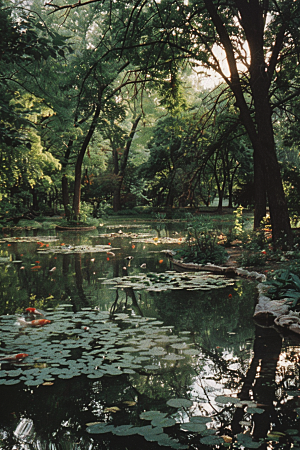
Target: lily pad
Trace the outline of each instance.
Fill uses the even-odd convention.
[[[92,425],[87,427],[86,430],[89,434],[103,434],[113,432],[115,428],[113,425],[109,425],[106,423],[98,423],[94,425]]]
[[[247,407],[247,412],[250,414],[262,414],[265,410],[261,408],[255,407]]]
[[[226,396],[222,395],[215,397],[215,401],[218,403],[226,404],[228,403],[235,404],[240,402],[240,399],[235,397]]]
[[[205,424],[197,423],[187,422],[181,424],[180,427],[181,430],[186,431],[198,433],[200,433],[207,429]]]
[[[152,420],[159,417],[162,418],[166,417],[167,413],[163,413],[159,411],[155,410],[151,411],[146,411],[142,413],[141,413],[139,417],[144,420]]]
[[[224,441],[222,437],[214,435],[210,436],[201,437],[200,442],[205,445],[214,446],[224,444]]]
[[[247,433],[245,434],[240,433],[240,434],[237,435],[237,442],[247,448],[258,448],[261,446],[261,442],[257,442],[253,441],[251,435]]]
[[[151,425],[154,427],[158,427],[165,428],[173,426],[177,423],[176,422],[173,418],[163,417],[156,417],[151,421]]]
[[[176,408],[182,408],[180,407],[186,408],[190,408],[193,404],[194,403],[190,400],[183,398],[175,398],[167,401],[167,405]]]

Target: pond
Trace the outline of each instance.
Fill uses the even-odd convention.
[[[292,336],[281,336],[275,329],[256,326],[252,319],[257,294],[254,281],[216,277],[206,273],[176,273],[164,251],[178,248],[184,240],[183,224],[179,223],[138,223],[125,221],[100,226],[95,230],[79,233],[64,232],[16,231],[2,237],[0,244],[0,320],[1,331],[0,369],[0,431],[1,449],[103,449],[124,450],[168,448],[182,449],[229,448],[300,448],[299,419],[300,413],[299,340]],[[27,307],[36,308],[44,315],[25,313]],[[17,354],[28,355],[16,360],[2,359]],[[31,321],[44,319],[49,322],[44,323]]]

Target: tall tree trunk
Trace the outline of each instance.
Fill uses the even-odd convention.
[[[38,202],[38,200],[37,192],[34,186],[32,189],[32,208],[34,211],[38,211],[39,207]]]
[[[123,181],[123,177],[120,182],[119,179],[116,183],[116,185],[113,192],[113,211],[116,212],[120,211],[122,206],[121,201],[121,190]]]
[[[118,154],[116,148],[114,151],[114,172],[117,177],[116,185],[114,190],[113,197],[113,208],[114,212],[118,212],[121,208],[121,191],[126,168],[128,160],[129,153],[132,141],[136,131],[139,122],[142,116],[140,114],[136,119],[132,125],[131,131],[127,141],[125,147],[121,163],[119,169],[119,163]]]
[[[69,160],[72,146],[73,146],[73,139],[69,139],[69,141],[65,152],[64,157],[62,164],[62,173],[63,173],[61,182],[62,192],[62,198],[65,216],[68,221],[70,218],[70,213],[71,215],[70,206],[69,192],[68,185],[68,181],[67,177],[65,173]]]
[[[62,177],[62,199],[64,208],[65,216],[67,219],[68,221],[70,218],[70,203],[69,199],[68,182],[66,175],[64,174]]]
[[[90,127],[81,147],[81,148],[76,161],[75,170],[74,194],[73,201],[73,207],[74,219],[77,220],[79,216],[80,212],[81,187],[81,181],[82,167],[83,159],[89,143],[92,137],[96,127],[97,123],[101,110],[100,100],[105,86],[101,86],[99,93],[99,100],[96,106],[93,118]]]
[[[204,0],[207,9],[215,26],[225,50],[230,72],[230,78],[225,79],[235,96],[241,119],[247,131],[254,149],[255,191],[255,216],[254,225],[257,227],[265,213],[265,197],[267,192],[269,203],[273,239],[274,243],[284,237],[288,244],[292,244],[292,235],[287,206],[284,194],[279,166],[276,155],[269,94],[269,90],[279,53],[283,43],[284,29],[280,30],[277,36],[277,40],[274,44],[268,67],[265,62],[264,47],[264,33],[265,15],[264,6],[257,0],[249,2],[245,0],[234,0],[240,15],[240,23],[245,32],[249,48],[251,60],[249,69],[250,75],[250,85],[255,111],[255,120],[251,116],[249,107],[244,96],[234,51],[233,46],[224,23],[212,0]]]

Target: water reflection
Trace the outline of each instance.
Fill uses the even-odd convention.
[[[167,260],[159,263],[162,257],[159,251],[165,247],[144,244],[140,242],[133,244],[131,239],[118,236],[112,240],[112,246],[119,248],[114,255],[84,253],[62,254],[37,254],[37,243],[13,243],[7,252],[2,243],[2,255],[10,253],[13,261],[22,260],[22,264],[11,262],[0,267],[0,283],[1,314],[21,313],[25,307],[33,305],[44,310],[62,303],[71,303],[74,313],[87,306],[110,312],[112,321],[115,314],[126,313],[133,317],[154,317],[179,336],[190,336],[197,354],[189,356],[188,363],[182,366],[179,361],[160,361],[161,370],[153,372],[137,369],[135,373],[103,378],[94,382],[82,375],[69,380],[56,379],[54,384],[42,384],[38,387],[27,387],[22,384],[0,386],[1,409],[0,418],[3,449],[88,449],[157,449],[157,442],[146,441],[142,435],[122,437],[113,434],[88,435],[85,424],[95,422],[108,422],[117,427],[126,423],[141,427],[146,424],[139,417],[143,411],[159,410],[181,422],[199,414],[212,417],[212,421],[206,431],[235,440],[235,448],[258,444],[258,448],[296,448],[300,440],[299,431],[299,342],[279,335],[274,329],[255,326],[252,320],[255,297],[254,284],[244,280],[237,280],[236,285],[215,292],[181,291],[147,292],[130,288],[117,289],[102,284],[103,279],[121,276],[126,272],[133,275],[142,272],[141,265],[146,262],[147,271],[162,272],[170,268]],[[164,430],[166,434],[179,439],[180,443],[196,449],[205,446],[200,441],[203,435],[185,432],[176,427]],[[107,238],[58,235],[59,242],[75,245],[94,242],[107,244]],[[192,398],[193,408],[174,410],[165,403],[169,398]],[[236,404],[228,403],[220,404],[214,400],[220,395],[233,395],[242,400]],[[173,235],[174,230],[167,231],[161,226],[160,235]],[[129,255],[134,257],[129,267],[124,258]],[[31,269],[38,261],[41,268],[36,271]],[[2,364],[1,372],[10,366]],[[258,443],[259,438],[265,438],[266,442]],[[112,407],[118,407],[117,412],[112,412]]]

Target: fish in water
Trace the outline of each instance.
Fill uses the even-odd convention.
[[[44,316],[44,314],[40,311],[33,307],[29,307],[25,309],[26,313],[32,315],[30,314],[35,315],[39,315]]]
[[[39,326],[43,326],[47,324],[51,323],[51,321],[46,319],[41,319],[29,321],[26,321],[26,320],[22,318],[18,318],[18,321],[20,325],[25,327],[32,326],[34,327]]]
[[[0,357],[0,361],[17,361],[22,359],[30,355],[26,354],[27,353],[18,353],[20,354],[9,355],[2,357]]]

